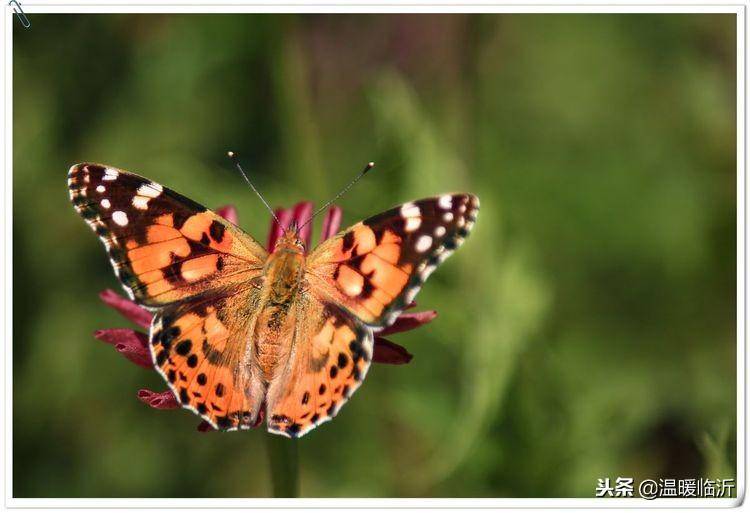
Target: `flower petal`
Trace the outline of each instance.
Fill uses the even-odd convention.
[[[271,219],[271,223],[267,243],[267,251],[273,251],[277,240],[283,235],[284,229],[288,226],[292,219],[292,209],[285,209],[279,208],[274,210],[275,215],[279,219],[279,223],[276,223],[275,219]]]
[[[216,210],[216,213],[230,222],[234,224],[238,224],[238,215],[236,207],[232,205],[226,205]]]
[[[128,329],[118,329],[110,329],[98,330],[94,332],[94,337],[114,346],[117,351],[132,362],[142,367],[150,369],[153,368],[152,359],[148,345],[148,337],[143,333]]]
[[[339,230],[342,217],[342,209],[336,205],[330,207],[325,216],[323,222],[321,234],[321,242],[335,235]]]
[[[399,345],[389,341],[381,337],[376,337],[374,343],[374,348],[372,361],[376,363],[400,365],[409,363],[413,357],[406,349]]]
[[[309,220],[313,210],[313,202],[299,202],[294,207],[292,221],[294,222],[295,226],[299,228],[302,224]],[[305,248],[309,249],[311,241],[311,237],[312,223],[307,223],[299,232],[299,238],[304,242]]]
[[[158,409],[174,409],[179,407],[179,403],[173,393],[169,390],[157,393],[147,389],[140,389],[137,394],[138,398],[143,402],[152,407]]]
[[[391,326],[385,328],[377,334],[381,335],[387,335],[412,330],[430,322],[437,316],[437,312],[433,310],[427,311],[401,314]]]
[[[140,326],[146,328],[150,327],[151,321],[153,316],[149,311],[139,306],[134,302],[121,296],[111,289],[106,289],[98,295],[104,303],[115,309],[125,317]]]

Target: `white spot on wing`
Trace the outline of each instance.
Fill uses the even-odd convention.
[[[445,234],[446,230],[445,227],[441,226],[437,226],[434,231],[434,235],[437,237],[441,237]]]
[[[420,227],[421,223],[421,218],[417,217],[408,217],[407,219],[406,217],[405,230],[408,232],[412,232],[416,230]]]
[[[421,280],[424,282],[432,273],[436,268],[436,266],[434,265],[429,265],[431,266],[426,266],[423,270],[420,275]]]
[[[106,199],[101,200],[100,204],[104,209],[108,209],[112,206],[111,205],[109,200],[105,198]]]
[[[410,202],[402,205],[400,212],[401,216],[405,218],[416,217],[420,216],[420,211],[419,207],[414,204]]]
[[[444,210],[448,210],[452,208],[452,199],[451,195],[445,195],[441,196],[438,201],[438,205]]]
[[[422,253],[426,251],[431,247],[432,243],[432,236],[427,235],[420,236],[415,245],[416,251]]]
[[[119,172],[115,169],[110,168],[106,168],[105,173],[102,179],[106,181],[112,181],[116,180],[119,175]]]
[[[451,222],[453,219],[453,213],[449,212],[448,212],[443,215],[443,221],[446,222]]]
[[[100,193],[101,193],[105,192],[106,188],[102,185],[98,185],[96,188],[96,191]]]
[[[126,226],[128,223],[128,218],[125,212],[121,211],[116,211],[112,214],[112,218],[115,223],[121,226]]]
[[[151,182],[150,183],[144,184],[139,187],[132,201],[132,205],[137,209],[142,210],[148,210],[148,201],[152,198],[156,198],[162,193],[163,189],[161,185]]]
[[[146,197],[151,198],[156,198],[161,194],[162,190],[162,186],[158,184],[154,183],[144,184],[139,187],[137,191],[137,195]]]
[[[411,288],[406,292],[405,297],[405,303],[408,304],[412,302],[419,291],[421,289],[417,286]]]
[[[142,196],[135,196],[132,201],[132,203],[133,207],[142,210],[147,210],[148,206],[148,200],[150,199]]]

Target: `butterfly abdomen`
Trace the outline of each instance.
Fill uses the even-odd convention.
[[[289,306],[283,305],[268,305],[260,312],[254,341],[256,362],[261,371],[264,381],[271,381],[280,365],[288,356],[290,347],[287,342],[293,332],[293,323],[288,322]]]

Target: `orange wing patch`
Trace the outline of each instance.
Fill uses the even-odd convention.
[[[297,313],[296,331],[286,372],[270,384],[267,396],[267,422],[269,431],[291,437],[300,437],[318,425],[332,418],[360,385],[366,374],[372,358],[373,335],[371,330],[334,305],[323,303],[309,297]]]

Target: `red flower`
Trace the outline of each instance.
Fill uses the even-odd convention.
[[[434,310],[420,312],[402,313],[391,326],[377,333],[374,342],[373,363],[406,364],[412,359],[412,355],[404,348],[382,337],[382,336],[415,329],[433,320],[437,314]],[[148,335],[143,332],[125,328],[111,328],[95,331],[94,336],[98,339],[113,345],[116,350],[132,362],[144,368],[153,369],[152,359],[148,345]],[[153,314],[131,301],[108,288],[99,294],[102,301],[142,328],[149,330]],[[313,213],[312,202],[302,202],[289,209],[278,209],[274,212],[282,225],[287,228],[293,221],[298,227]],[[179,407],[179,403],[171,391],[156,392],[146,389],[140,389],[137,394],[138,398],[149,406],[158,409],[173,409]],[[342,212],[339,207],[332,206],[325,215],[321,235],[321,241],[331,237],[339,231]],[[283,233],[283,228],[272,219],[266,248],[272,251],[276,241]],[[238,218],[236,209],[231,205],[219,209],[217,213],[231,222],[237,224]],[[300,237],[309,249],[311,241],[311,224],[307,224],[300,232]],[[204,420],[198,427],[198,431],[211,431],[211,426]],[[262,414],[258,419],[256,426],[262,422]],[[416,304],[412,303],[407,309],[413,308]]]

